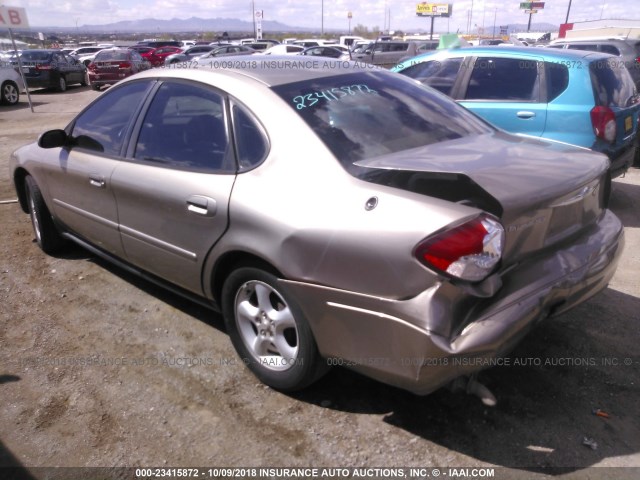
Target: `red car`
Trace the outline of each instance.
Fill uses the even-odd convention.
[[[100,51],[88,68],[89,82],[93,90],[99,90],[101,86],[114,84],[123,79],[141,71],[151,68],[151,64],[142,58],[140,54],[134,50],[122,48],[114,48]]]
[[[142,57],[144,59],[150,62],[151,63],[150,57],[153,52],[156,48],[148,46],[136,46],[138,45],[134,46],[128,47],[129,49],[137,51]]]
[[[170,55],[183,52],[182,48],[170,46],[164,46],[155,49],[149,54],[148,59],[153,67],[164,65],[165,58]]]

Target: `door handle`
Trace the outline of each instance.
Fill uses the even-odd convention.
[[[532,118],[536,116],[535,112],[529,111],[520,111],[515,115],[520,118],[527,119]]]
[[[90,174],[89,177],[89,181],[90,185],[99,188],[105,188],[106,184],[105,179],[103,176],[94,174]]]
[[[217,204],[215,200],[209,197],[198,195],[192,195],[186,200],[187,208],[188,212],[204,216],[211,217],[215,215],[217,211]]]

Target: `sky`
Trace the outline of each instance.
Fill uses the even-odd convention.
[[[235,18],[248,21],[252,21],[252,2],[248,0],[175,0],[1,0],[4,5],[25,8],[31,27],[43,26],[82,27],[83,25],[104,24],[125,20],[152,18],[164,20],[195,17],[206,18]],[[416,5],[421,2],[412,0],[317,0],[253,0],[254,10],[262,10],[265,20],[275,20],[291,26],[349,30],[348,12],[352,12],[351,27],[361,24],[371,29],[376,26],[382,29],[409,31],[430,30],[430,19],[416,16]],[[509,23],[527,23],[529,16],[519,9],[520,0],[452,0],[453,16],[449,19],[435,18],[435,31],[457,31],[466,34],[470,25],[473,32],[483,28],[490,29],[494,23],[494,15],[496,25],[505,25]],[[623,19],[629,16],[629,6],[639,0],[572,0],[569,22],[602,19]],[[549,23],[558,25],[565,22],[569,0],[547,0],[544,9],[533,15],[532,23]],[[633,7],[631,17],[640,20],[640,10]]]

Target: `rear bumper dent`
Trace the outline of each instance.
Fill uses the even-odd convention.
[[[424,396],[458,377],[471,374],[492,366],[497,358],[505,357],[539,320],[561,313],[582,302],[604,289],[614,274],[624,243],[623,227],[615,215],[607,211],[596,225],[564,249],[533,259],[511,270],[503,279],[503,287],[492,299],[477,299],[462,327],[450,335],[437,334],[429,325],[441,325],[443,320],[428,317],[447,314],[435,306],[445,303],[443,282],[408,300],[393,300],[292,281],[283,281],[299,300],[316,338],[320,352],[333,365],[345,366],[378,380]],[[457,320],[451,317],[448,322],[453,325]]]

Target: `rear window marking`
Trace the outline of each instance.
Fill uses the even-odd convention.
[[[315,105],[319,100],[324,99],[329,102],[336,100],[340,100],[344,97],[360,94],[376,94],[379,93],[365,84],[356,84],[347,86],[337,87],[327,90],[313,92],[309,94],[295,96],[293,99],[296,109],[300,110]],[[308,100],[308,104],[304,103]]]

